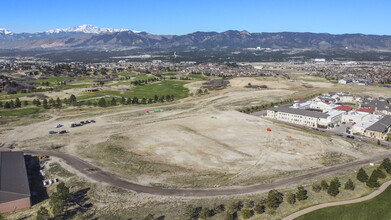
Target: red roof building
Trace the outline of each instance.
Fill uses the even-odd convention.
[[[372,114],[376,111],[375,110],[371,108],[361,108],[356,111],[364,112]]]
[[[333,108],[334,110],[347,111],[345,112],[352,110],[353,108],[349,106],[343,105]]]

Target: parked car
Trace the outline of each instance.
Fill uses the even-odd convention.
[[[355,137],[350,135],[348,135],[345,137],[352,139],[356,138]]]
[[[68,132],[65,130],[63,130],[58,133],[60,134],[66,134]]]
[[[78,127],[83,125],[79,123],[72,123],[71,125],[72,129],[74,127]]]
[[[93,123],[97,122],[94,120],[93,120],[89,120]]]
[[[41,176],[45,176],[45,174],[44,170],[41,169],[40,172]]]
[[[58,124],[54,127],[59,128],[63,127],[63,125],[62,124]]]
[[[49,134],[55,134],[59,132],[53,131],[49,131]]]

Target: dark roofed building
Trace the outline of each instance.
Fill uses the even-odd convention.
[[[390,132],[391,124],[391,116],[384,116],[384,117],[369,127],[365,130],[365,135],[371,137],[379,139],[385,139],[387,135],[388,132]]]
[[[0,152],[0,213],[4,213],[14,211],[19,209],[28,208],[31,206],[30,197],[30,192],[29,185],[23,152]]]

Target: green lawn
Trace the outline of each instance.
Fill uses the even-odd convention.
[[[138,75],[140,76],[136,76],[133,80],[132,78],[132,81],[141,80],[145,80],[157,78],[155,76],[151,75]]]
[[[387,220],[391,219],[391,187],[388,187],[383,193],[373,199],[363,202],[354,204],[332,207],[322,209],[310,213],[301,217],[297,218],[297,220],[314,220],[312,219],[321,220],[336,220],[334,219],[343,220]]]
[[[27,108],[15,109],[3,110],[5,109],[0,110],[0,117],[18,116],[22,116],[34,114],[38,113],[43,109],[33,107],[31,108]]]
[[[131,76],[135,75],[137,73],[133,72],[121,72],[119,75],[124,77]]]
[[[142,86],[137,87],[130,92],[130,96],[133,97],[152,97],[156,95],[160,96],[165,95],[163,96],[170,95],[174,95],[175,98],[178,99],[187,97],[188,95],[189,90],[183,86],[185,84],[189,82],[177,81],[161,81],[161,82],[149,84]]]
[[[162,81],[145,85],[136,87],[133,90],[124,92],[120,91],[107,90],[95,92],[84,95],[78,97],[78,100],[89,99],[89,98],[100,97],[105,95],[118,96],[123,96],[126,98],[131,98],[135,97],[140,98],[147,97],[145,98],[153,97],[156,95],[160,96],[173,95],[175,99],[178,99],[187,97],[189,92],[187,88],[183,87],[184,84],[189,83],[182,81]]]
[[[29,93],[22,93],[12,94],[8,94],[5,92],[0,92],[0,100],[7,100],[19,98],[24,97]]]

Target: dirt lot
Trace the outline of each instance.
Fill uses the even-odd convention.
[[[379,153],[382,149],[371,145],[351,143],[342,138],[316,134],[258,117],[240,113],[234,110],[241,106],[282,100],[291,97],[303,96],[321,90],[317,84],[321,83],[332,89],[338,88],[334,84],[322,82],[312,82],[290,81],[271,78],[237,78],[230,81],[232,86],[224,90],[214,91],[207,95],[186,98],[177,103],[158,107],[141,106],[133,107],[116,107],[109,111],[95,112],[93,118],[86,113],[79,116],[63,117],[55,116],[50,120],[24,126],[16,127],[0,136],[2,143],[15,145],[27,149],[48,149],[57,148],[61,151],[81,157],[102,168],[122,175],[126,178],[139,183],[167,187],[212,187],[232,185],[245,185],[290,175],[308,170],[345,162]],[[70,123],[94,118],[97,123],[70,129]],[[242,88],[249,83],[256,85],[267,85],[268,89],[255,90]],[[63,130],[64,129],[71,133],[48,135],[49,130]],[[145,111],[160,108],[163,112],[149,114]],[[65,125],[65,128],[57,129],[53,127],[59,123]],[[267,132],[266,128],[271,128],[272,132]],[[308,84],[314,84],[311,89]]]

